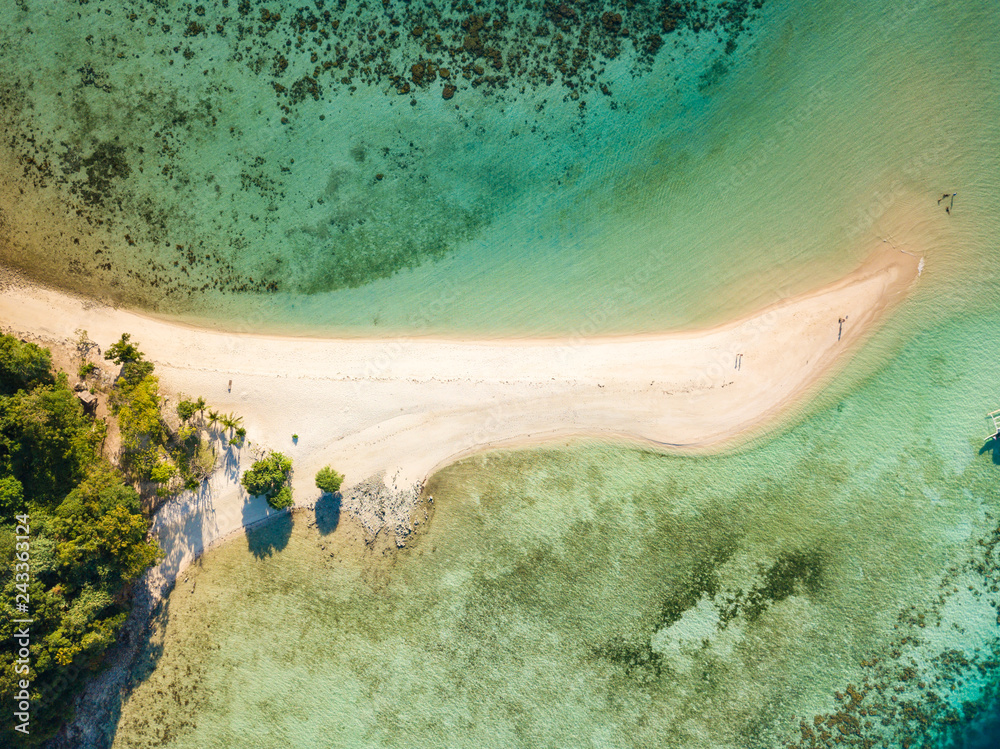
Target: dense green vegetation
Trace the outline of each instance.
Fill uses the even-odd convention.
[[[249,494],[256,496],[263,495],[271,506],[277,509],[284,509],[291,506],[293,502],[289,481],[292,467],[292,460],[281,453],[275,452],[255,462],[251,468],[245,472],[241,480],[243,486]]]
[[[0,701],[9,711],[0,728],[0,746],[36,746],[53,734],[69,715],[73,697],[87,677],[100,667],[102,657],[128,615],[128,585],[157,559],[158,548],[147,539],[148,522],[141,512],[140,497],[121,472],[101,456],[100,447],[106,435],[105,422],[86,416],[64,373],[53,373],[49,351],[2,335],[0,345],[0,560]],[[119,411],[128,412],[121,433],[135,451],[149,440],[143,429],[158,435],[162,425],[152,412],[159,399],[149,365],[125,350]],[[10,712],[22,678],[30,681],[30,735],[15,732]],[[16,673],[15,618],[31,618],[28,673]],[[14,566],[22,553],[28,567]],[[26,610],[17,610],[27,600]]]
[[[141,361],[145,358],[136,345],[130,342],[131,335],[127,333],[123,333],[119,341],[111,345],[105,353],[104,358],[120,365]]]
[[[177,410],[178,415],[182,422],[186,423],[194,417],[198,410],[198,403],[194,401],[186,399],[183,399],[178,403]]]
[[[17,734],[9,717],[0,728],[0,745],[37,746],[53,734],[68,716],[74,695],[100,666],[106,649],[114,642],[129,610],[129,587],[157,558],[160,550],[147,539],[149,525],[138,490],[163,496],[199,485],[216,466],[213,429],[228,429],[230,444],[241,445],[247,435],[239,417],[210,411],[207,424],[205,399],[181,399],[175,408],[180,424],[166,413],[153,365],[126,333],[106,350],[105,357],[122,368],[110,387],[101,385],[101,369],[88,358],[97,346],[80,330],[75,352],[81,363],[76,373],[90,391],[106,392],[109,409],[116,419],[120,441],[116,466],[101,455],[108,431],[105,421],[86,415],[64,372],[54,372],[49,350],[0,335],[0,592],[0,703],[13,706],[22,678],[30,681],[30,735]],[[258,483],[274,507],[291,506],[291,492],[287,482],[292,462],[276,453],[243,483]],[[32,618],[28,672],[16,671],[18,653],[13,619]],[[15,567],[21,555],[28,566]]]
[[[1,336],[0,341],[0,394],[9,395],[23,389],[30,389],[40,384],[49,384],[53,382],[50,352],[34,344],[24,343],[10,336]]]
[[[83,362],[78,369],[78,375],[81,379],[85,379],[97,373],[98,369],[97,365],[92,362]]]
[[[181,399],[176,408],[182,426],[174,432],[166,422],[157,377],[153,374],[154,366],[130,340],[129,334],[123,334],[120,340],[108,348],[105,358],[121,365],[122,369],[109,398],[110,406],[118,421],[121,439],[120,466],[128,478],[137,482],[151,481],[159,485],[158,494],[163,496],[185,489],[194,489],[212,472],[216,463],[216,456],[204,423],[205,399]],[[211,427],[218,423],[235,428],[240,419],[234,416],[220,418],[212,411]]]
[[[315,478],[316,485],[321,491],[332,494],[338,492],[345,477],[328,465],[318,471]]]

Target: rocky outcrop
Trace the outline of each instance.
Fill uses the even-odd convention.
[[[417,483],[399,488],[387,484],[384,472],[380,472],[343,491],[342,496],[341,510],[348,513],[364,530],[366,541],[370,543],[381,533],[392,534],[397,547],[403,547],[414,531],[414,516],[419,506],[422,488],[421,484]]]

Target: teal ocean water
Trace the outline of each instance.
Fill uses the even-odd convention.
[[[116,746],[450,746],[752,747],[873,746],[994,746],[996,734],[984,734],[996,713],[1000,592],[1000,453],[982,448],[983,414],[995,405],[993,351],[984,346],[1000,324],[1000,312],[933,321],[898,348],[868,350],[868,374],[831,388],[811,415],[776,438],[718,457],[684,458],[597,444],[484,455],[457,464],[433,478],[430,522],[411,546],[393,555],[367,550],[345,533],[330,503],[212,552],[173,591],[117,727]],[[912,312],[932,321],[934,305]]]
[[[358,547],[333,509],[276,524],[208,553],[168,600],[110,734],[117,746],[457,746],[594,747],[995,746],[1000,659],[1000,452],[983,448],[984,414],[1000,406],[995,363],[1000,344],[1000,76],[996,54],[1000,7],[987,1],[778,2],[693,5],[670,3],[379,4],[21,2],[0,7],[0,110],[0,260],[44,280],[169,317],[238,329],[336,334],[567,335],[658,330],[716,323],[844,275],[884,241],[926,257],[925,270],[909,299],[844,370],[778,432],[716,457],[685,458],[595,444],[476,456],[434,476],[429,520],[409,547],[386,556]]]
[[[920,204],[963,179],[963,211],[973,209],[994,155],[984,129],[992,128],[991,5],[968,2],[937,9],[932,3],[725,3],[703,17],[713,30],[694,33],[698,15],[665,34],[664,6],[636,2],[610,32],[588,5],[569,20],[551,4],[408,6],[329,2],[307,5],[231,1],[194,5],[112,2],[4,3],[0,55],[15,62],[0,71],[5,137],[0,149],[0,260],[48,281],[157,313],[238,329],[323,333],[547,334],[657,330],[718,322],[844,274],[867,255],[889,205]],[[450,74],[416,84],[412,67],[434,60]],[[489,55],[456,56],[466,43],[503,55],[500,71]],[[652,36],[664,43],[655,56],[646,53]],[[483,29],[468,23],[494,9]]]

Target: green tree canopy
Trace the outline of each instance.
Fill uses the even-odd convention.
[[[322,491],[328,493],[336,493],[340,488],[344,479],[344,475],[334,470],[328,465],[318,471],[315,478],[316,486]]]
[[[51,356],[49,350],[40,347],[33,343],[24,343],[11,336],[1,336],[0,341],[0,394],[9,395],[19,390],[30,390],[39,385],[52,383],[54,379],[51,372]]]
[[[116,364],[121,365],[131,362],[137,362],[143,360],[143,354],[136,345],[130,343],[131,334],[127,333],[123,333],[120,340],[109,346],[104,355],[104,359],[112,361]]]
[[[159,484],[166,484],[176,475],[178,471],[176,466],[172,463],[164,461],[157,464],[150,472],[150,479]]]
[[[24,493],[22,484],[13,475],[5,475],[0,478],[0,514],[4,517],[12,517],[16,514],[24,511],[25,507]]]
[[[20,388],[0,395],[0,560],[0,612],[16,611],[17,595],[29,595],[32,624],[31,662],[32,702],[31,735],[15,734],[11,720],[0,724],[0,746],[38,747],[68,718],[74,697],[88,677],[100,666],[105,651],[113,643],[128,613],[128,588],[160,555],[156,545],[147,540],[149,525],[141,511],[138,493],[124,482],[120,472],[100,456],[98,448],[104,435],[104,422],[87,418],[64,373],[42,372],[36,367],[7,368],[18,373]],[[0,637],[0,703],[11,705],[17,690],[14,667],[16,652],[12,637]],[[22,530],[15,530],[15,513],[28,513],[31,572],[29,582],[17,579],[13,560]],[[20,348],[16,339],[0,335],[0,358],[49,362],[43,349]],[[140,388],[138,402],[155,396]]]
[[[46,503],[57,499],[83,478],[87,467],[95,458],[95,451],[104,435],[104,424],[87,418],[79,401],[67,385],[65,375],[61,375],[55,384],[19,391],[10,397],[0,397],[0,466],[23,485],[27,500]]]
[[[159,394],[157,377],[148,374],[129,391],[116,399],[114,405],[119,424],[123,454],[123,464],[138,477],[147,478],[159,459],[159,451],[166,439],[167,431],[161,415],[161,398]]]
[[[142,516],[139,496],[133,488],[124,484],[119,474],[109,464],[97,464],[83,482],[66,496],[56,509],[53,527],[58,542],[57,559],[65,577],[72,585],[71,590],[80,590],[87,585],[115,589],[134,579],[157,559],[157,547],[145,538],[149,525]]]
[[[187,399],[182,399],[177,406],[177,412],[182,422],[188,422],[195,414],[199,410],[197,402]]]
[[[289,480],[292,467],[292,460],[281,453],[275,452],[255,462],[250,469],[246,471],[241,479],[241,483],[249,494],[256,496],[263,496],[267,499],[269,504],[277,509],[284,509],[292,504],[291,490],[286,484]]]
[[[142,380],[151,375],[154,370],[154,366],[151,362],[145,361],[134,361],[123,364],[121,376],[116,383],[116,395],[123,396],[131,392]]]
[[[286,485],[282,486],[274,496],[268,499],[269,504],[274,508],[279,510],[291,507],[293,503],[293,499],[290,486]]]

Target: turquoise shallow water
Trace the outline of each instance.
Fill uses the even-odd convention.
[[[191,321],[255,330],[343,333],[585,334],[655,330],[717,322],[843,275],[885,240],[926,257],[926,270],[908,299],[859,355],[776,433],[717,457],[682,459],[598,444],[483,456],[449,467],[433,479],[434,512],[411,547],[387,556],[367,552],[327,517],[314,529],[307,514],[211,552],[170,598],[118,720],[108,724],[118,746],[633,746],[694,747],[909,746],[990,746],[998,688],[998,454],[982,450],[986,412],[1000,406],[994,357],[1000,345],[1000,83],[995,42],[1000,23],[995,3],[764,3],[733,37],[679,31],[651,61],[624,54],[596,66],[591,89],[525,83],[487,96],[463,78],[453,99],[441,99],[443,81],[401,95],[388,77],[366,84],[365,74],[292,104],[272,87],[299,80],[312,52],[260,8],[295,18],[291,4],[251,4],[255,36],[239,39],[240,3],[187,6],[113,4],[17,3],[0,8],[3,58],[22,61],[0,71],[5,130],[0,225],[2,258],[48,280]],[[280,54],[293,72],[273,75]],[[251,276],[278,289],[248,289]]]
[[[649,245],[620,253],[630,236],[656,239],[658,227],[637,227],[629,210],[647,196],[661,207],[683,195],[684,163],[712,148],[706,129],[721,101],[711,93],[744,67],[767,24],[750,3],[736,3],[710,33],[675,32],[655,59],[642,52],[664,27],[655,4],[640,3],[618,24],[655,33],[634,44],[581,8],[579,19],[548,8],[497,3],[427,5],[427,12],[394,3],[376,11],[365,4],[213,3],[195,7],[142,3],[5,5],[3,55],[22,63],[4,70],[7,127],[14,133],[0,158],[16,167],[4,182],[6,224],[12,228],[1,258],[48,280],[163,313],[253,329],[373,331],[411,329],[414,311],[447,305],[427,326],[439,331],[552,331],[574,326],[582,316],[578,296],[598,283],[627,281],[648,264]],[[410,62],[436,60],[458,92],[443,99],[444,78],[419,86]],[[19,229],[54,204],[67,220],[25,237]],[[475,20],[476,42],[507,60],[496,72],[490,54],[467,57]],[[67,239],[58,255],[38,252],[58,228]],[[644,311],[620,312],[608,327],[635,324]],[[610,252],[630,265],[602,279]],[[396,44],[374,32],[403,34]],[[660,211],[641,210],[640,222]],[[704,22],[723,15],[717,7]]]
[[[946,746],[966,727],[987,720],[995,697],[998,649],[998,457],[980,450],[994,360],[981,344],[1000,321],[995,312],[976,321],[931,323],[846,394],[831,390],[825,406],[781,436],[730,455],[687,459],[601,445],[486,455],[447,468],[428,486],[435,506],[427,528],[409,548],[388,556],[364,551],[321,511],[314,529],[310,512],[212,552],[172,596],[118,728],[116,746],[298,745],[303,746],[576,746],[751,747],[832,745],[837,735],[868,746]]]
[[[204,324],[288,332],[538,334],[658,330],[720,321],[846,273],[869,252],[885,207],[909,201],[922,203],[961,181],[968,211],[996,155],[982,129],[993,128],[990,4],[769,3],[748,12],[738,31],[675,32],[653,60],[637,59],[627,41],[613,60],[591,47],[582,74],[590,89],[514,75],[505,89],[450,74],[460,88],[451,100],[441,98],[442,79],[401,96],[389,78],[335,84],[365,46],[353,36],[343,67],[321,72],[322,96],[287,99],[297,77],[341,60],[334,31],[317,45],[299,31],[292,3],[279,24],[260,20],[282,4],[171,6],[160,3],[5,3],[0,54],[21,64],[5,66],[0,81],[7,138],[2,147],[0,258],[52,282]],[[551,33],[520,41],[517,22],[536,11],[512,10],[493,43],[506,54],[538,48],[551,66],[573,59],[553,38],[579,39],[540,13]],[[327,3],[323,11],[392,29],[386,15]],[[408,72],[410,59],[433,57],[414,41],[390,54],[394,74]],[[466,29],[436,21],[445,39],[460,44]]]

